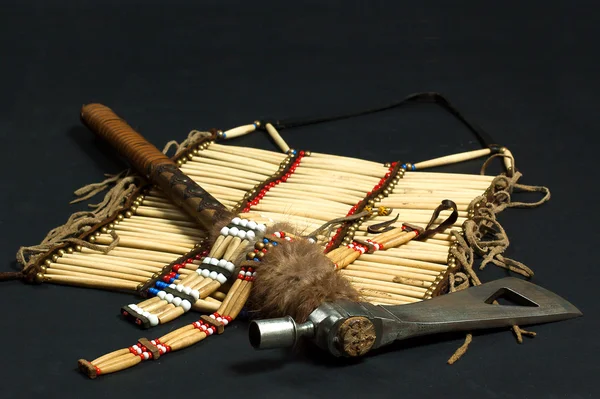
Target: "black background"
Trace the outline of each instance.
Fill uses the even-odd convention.
[[[217,397],[359,397],[598,398],[597,294],[597,135],[599,124],[597,41],[600,33],[593,2],[498,2],[456,1],[383,2],[329,1],[285,2],[88,1],[25,1],[3,2],[0,15],[1,92],[0,99],[2,270],[14,270],[17,247],[38,244],[49,230],[65,222],[69,215],[86,204],[68,205],[75,189],[121,170],[127,165],[80,124],[78,113],[82,103],[101,102],[113,108],[159,148],[172,139],[183,140],[191,129],[230,128],[261,118],[334,113],[385,104],[417,91],[439,91],[513,153],[525,184],[549,186],[553,199],[534,210],[509,209],[499,216],[512,242],[507,254],[535,269],[533,281],[569,299],[584,312],[584,318],[533,327],[539,336],[518,345],[510,331],[476,335],[468,353],[452,367],[445,363],[464,337],[457,335],[400,344],[354,363],[336,362],[311,351],[295,358],[283,352],[255,352],[248,343],[245,323],[235,322],[225,334],[164,358],[92,381],[77,371],[75,362],[133,344],[139,336],[156,337],[195,319],[195,314],[145,333],[118,318],[118,307],[137,300],[130,295],[55,285],[30,286],[17,282],[1,283],[2,302],[0,372],[2,398],[42,396],[83,397]],[[479,147],[471,133],[439,108],[424,106],[287,131],[282,134],[293,147],[381,161],[418,161]],[[262,132],[231,142],[277,150]],[[441,170],[478,173],[482,159]],[[486,281],[505,275],[491,266],[480,275]]]

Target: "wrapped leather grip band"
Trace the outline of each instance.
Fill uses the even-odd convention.
[[[226,208],[218,201],[190,178],[180,171],[176,164],[149,142],[109,108],[101,104],[91,104],[82,106],[81,113],[81,118],[84,124],[95,133],[103,138],[119,151],[132,165],[136,170],[160,188],[174,203],[182,208],[203,227],[209,229],[219,220],[230,215]]]
[[[101,104],[89,104],[83,106],[81,110],[81,119],[88,128],[111,144],[123,156],[128,160],[137,171],[147,177],[151,174],[151,168],[163,164],[167,164],[176,165],[173,161],[160,151],[137,132],[125,121],[118,116],[109,108]]]

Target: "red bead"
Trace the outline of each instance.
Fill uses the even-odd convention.
[[[262,251],[263,253],[267,253],[267,249],[265,248],[263,248]],[[258,250],[257,251],[258,253]]]
[[[101,373],[100,367],[99,369],[97,366],[94,366],[95,370],[96,370],[96,374],[98,375],[102,374]]]

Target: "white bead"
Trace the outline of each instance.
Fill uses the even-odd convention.
[[[281,233],[279,232],[274,232],[274,233],[273,235],[279,238],[281,238]]]
[[[199,298],[199,291],[197,290],[192,290],[190,293],[191,296],[196,300],[200,299]]]
[[[199,268],[197,270],[196,268],[196,272],[198,275],[202,275],[202,273],[203,269]]]
[[[225,284],[227,280],[227,278],[221,273],[220,273],[216,276],[216,280],[221,284]]]
[[[146,317],[150,316],[150,313],[147,311],[143,311],[141,314],[145,317],[148,318]]]
[[[179,306],[182,302],[183,300],[179,297],[175,297],[172,302],[175,306]]]
[[[173,283],[169,285],[169,288],[174,289],[176,289],[176,284]]]
[[[222,259],[218,262],[217,266],[222,267],[220,268],[225,268],[227,264],[227,260],[226,259]]]
[[[231,272],[233,272],[233,271],[235,267],[235,265],[231,262],[226,262],[226,267],[225,265],[226,270],[227,270]]]
[[[220,321],[225,325],[229,324],[228,323],[228,320],[224,318]]]
[[[149,354],[148,352],[144,352],[143,355],[144,359],[147,360],[148,360],[150,355]]]
[[[185,312],[189,311],[191,308],[191,303],[187,300],[183,300],[181,303],[181,307],[183,308]]]
[[[210,264],[215,266],[218,265],[219,259],[215,258],[212,258],[210,262]]]
[[[183,290],[184,293],[188,295],[190,295],[190,294],[192,290],[190,287],[184,287]]]
[[[308,238],[308,241],[314,244],[316,241],[312,238]]]
[[[233,236],[237,236],[239,232],[239,229],[236,227],[232,227],[229,231],[229,235]]]
[[[165,299],[166,293],[165,291],[159,291],[157,295],[160,299]]]
[[[165,300],[169,303],[171,303],[173,300],[174,296],[172,294],[168,293],[165,298]]]
[[[254,221],[249,221],[247,225],[248,228],[254,230],[257,228],[257,223]]]
[[[237,237],[238,237],[243,240],[244,239],[246,238],[246,231],[242,230],[239,230],[238,235],[237,233]]]
[[[257,227],[258,230],[263,233],[266,232],[266,225],[262,224],[258,224]]]
[[[212,329],[208,329],[207,327],[206,332],[209,334],[207,335],[212,335],[213,333]]]
[[[175,288],[177,291],[182,292],[182,291],[184,288],[185,287],[181,284],[178,284]]]
[[[215,319],[215,315],[213,314],[212,314],[208,317],[210,317],[214,319]]]
[[[211,272],[207,269],[203,269],[201,272],[201,275],[204,277],[208,277],[210,273]]]
[[[212,258],[209,257],[205,257],[202,263],[207,264],[209,264]]]
[[[235,217],[231,222],[236,225],[239,225],[241,221],[242,220],[238,217]]]
[[[221,235],[226,236],[229,234],[229,228],[226,226],[222,228],[220,232]]]
[[[252,277],[255,277],[257,272],[253,272],[252,275]]]
[[[239,224],[243,227],[247,227],[247,226],[249,222],[247,219],[241,219],[240,223]]]
[[[250,230],[246,232],[246,238],[250,241],[251,241],[255,240],[256,236],[255,232],[252,230]]]
[[[137,305],[134,304],[128,304],[130,305],[126,305],[133,310],[135,310],[135,306]]]
[[[151,315],[147,317],[149,321],[151,326],[155,326],[159,324],[159,320],[157,316],[152,314]]]
[[[215,271],[211,271],[209,275],[210,278],[214,280],[215,279],[216,279],[218,273]]]
[[[246,271],[245,274],[245,276],[249,276],[248,277],[252,275],[253,274],[249,271]]]

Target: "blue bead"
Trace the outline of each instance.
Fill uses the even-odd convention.
[[[406,164],[402,164],[401,167],[404,169],[406,169]]]
[[[277,242],[273,241],[272,244],[273,246],[277,246],[279,244]]]
[[[168,284],[165,284],[167,283],[161,281],[157,281],[155,285],[160,289],[164,288],[168,286]]]
[[[269,244],[269,240],[266,238],[264,238],[263,241],[263,243],[267,244],[268,242]]]
[[[171,278],[169,281],[170,284],[173,284],[175,282],[175,278]]]
[[[224,134],[223,132],[222,137],[224,139],[227,137],[225,132]]]
[[[180,278],[180,274],[176,274],[174,278],[175,279],[179,279]]]
[[[260,260],[259,258],[254,258],[253,260],[257,262],[261,261]]]
[[[149,288],[149,293],[155,296],[158,294],[159,290],[155,288]]]
[[[412,168],[413,171],[416,170],[416,167],[413,163]]]

